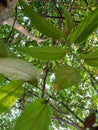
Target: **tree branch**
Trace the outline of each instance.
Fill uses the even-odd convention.
[[[48,61],[46,65],[44,75],[43,83],[42,87],[43,85],[42,93],[42,97],[44,97],[45,89],[47,76],[49,71],[49,66],[50,62]]]

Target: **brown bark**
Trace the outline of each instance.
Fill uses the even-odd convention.
[[[3,22],[11,17],[13,13],[13,11],[18,1],[19,0],[6,0],[6,3],[3,2],[5,1],[1,1],[0,4],[0,24],[2,24],[2,22]]]

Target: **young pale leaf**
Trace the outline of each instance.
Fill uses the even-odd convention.
[[[49,47],[47,48],[43,47],[45,48],[21,48],[17,49],[19,50],[33,57],[33,58],[37,58],[37,59],[49,61],[50,60],[57,60],[63,58],[66,54],[66,49],[58,48]]]
[[[78,82],[79,84],[80,78],[80,71],[75,69],[76,68],[71,67],[67,65],[63,66],[65,65],[61,66],[58,66],[55,73],[55,79],[56,77],[55,82],[54,88],[58,90],[63,89],[69,87],[73,85],[77,85]]]
[[[48,102],[44,99],[39,99],[35,101],[36,102],[31,103],[31,105],[26,109],[24,111],[18,119],[16,123],[15,130],[48,130],[49,126],[51,113],[50,109],[48,105]]]
[[[39,14],[32,9],[31,6],[26,4],[25,2],[21,1],[20,3],[24,8],[24,12],[27,17],[30,18],[31,22],[31,23],[35,28],[36,26],[36,30],[37,29],[44,34],[49,36],[50,37],[54,39],[59,39],[65,37],[65,35],[61,30],[56,27],[52,25],[52,23],[47,20],[39,15]]]
[[[14,54],[13,55],[9,48],[5,45],[2,39],[0,39],[0,56],[1,58],[6,57],[15,57]]]
[[[12,81],[8,84],[0,88],[0,114],[7,111],[9,108],[13,106],[13,105],[16,101],[22,94],[23,91],[21,86],[23,83],[23,81],[17,80],[16,81]]]
[[[70,34],[74,27],[74,24],[73,19],[71,15],[68,10],[64,9],[64,15],[65,21],[64,19],[65,23],[64,21],[65,25],[64,27],[65,35],[68,36]]]
[[[30,64],[22,60],[13,58],[0,58],[0,73],[6,76],[7,77],[18,80],[30,81],[35,84],[36,84],[40,74],[39,70],[38,70]]]
[[[79,43],[80,43],[86,40],[89,35],[98,27],[98,8],[96,9],[90,13],[87,17],[87,18],[84,19],[76,28],[71,34],[69,39],[72,44],[72,42]]]

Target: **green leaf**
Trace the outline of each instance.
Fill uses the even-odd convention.
[[[31,8],[31,6],[26,4],[25,2],[21,1],[20,0],[20,4],[24,7],[24,12],[27,17],[30,18],[31,22],[31,23],[35,28],[36,26],[36,30],[37,29],[44,34],[49,36],[50,37],[54,39],[59,39],[65,37],[65,35],[61,30],[54,26],[53,25],[53,24],[44,18],[42,17],[36,12]]]
[[[46,47],[42,48],[21,48],[17,49],[19,50],[33,57],[33,58],[37,58],[37,59],[49,61],[50,60],[57,60],[63,58],[66,54],[66,49],[58,48],[49,47]]]
[[[9,108],[13,106],[13,105],[16,101],[22,94],[23,91],[21,86],[23,83],[23,81],[17,80],[16,81],[12,81],[8,84],[0,88],[0,114],[7,111]]]
[[[94,67],[98,67],[98,51],[94,51],[96,52],[92,52],[88,54],[84,54],[80,56],[80,58],[85,60],[86,64],[91,66]]]
[[[98,67],[98,58],[96,59],[85,59],[86,64],[93,67]]]
[[[13,55],[9,48],[5,45],[2,39],[0,39],[0,56],[1,58],[6,57],[15,57],[14,54]]]
[[[24,111],[18,119],[16,123],[15,130],[48,130],[49,126],[51,113],[50,109],[48,105],[48,102],[44,99],[39,99],[34,102],[32,102],[28,108],[24,110]]]
[[[30,81],[35,84],[36,84],[40,75],[40,71],[27,62],[24,61],[19,59],[9,58],[0,58],[0,73],[6,76],[7,77],[18,80]]]
[[[87,17],[87,18],[84,19],[76,28],[71,34],[69,39],[72,44],[72,42],[79,43],[80,43],[86,40],[89,35],[98,27],[98,8],[96,9],[90,13]]]
[[[91,52],[87,54],[81,54],[80,57],[82,59],[97,59],[98,57],[98,51],[93,51],[95,52]]]
[[[61,65],[63,66],[58,66],[55,72],[55,76],[56,80],[55,78],[55,84],[54,88],[58,90],[66,88],[71,86],[76,85],[80,82],[80,71],[75,69],[76,68],[71,67],[67,65]]]
[[[64,31],[66,36],[68,36],[70,34],[74,27],[74,24],[73,19],[71,15],[68,10],[64,9],[64,19],[65,17],[64,24],[65,22]]]
[[[5,76],[1,74],[0,75],[0,86],[2,84],[5,79]]]

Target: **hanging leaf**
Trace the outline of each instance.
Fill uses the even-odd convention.
[[[39,99],[34,102],[32,102],[28,108],[24,110],[24,111],[18,119],[16,123],[15,130],[48,130],[50,121],[50,118],[51,114],[50,109],[48,105],[48,102],[44,99]]]
[[[37,29],[44,34],[49,36],[50,37],[54,39],[58,39],[66,37],[65,36],[65,35],[61,30],[54,26],[53,25],[53,24],[44,18],[42,17],[36,12],[31,8],[31,6],[26,4],[25,2],[21,1],[20,0],[20,4],[24,7],[24,12],[27,17],[30,18],[31,22],[31,23],[35,28],[36,26],[36,30]]]
[[[96,9],[90,13],[87,17],[87,18],[84,19],[76,28],[71,34],[69,39],[72,44],[72,42],[79,43],[80,43],[86,40],[89,35],[98,27],[98,8]]]
[[[38,80],[40,74],[39,70],[38,70],[30,64],[24,61],[19,59],[9,58],[0,58],[0,73],[6,76],[7,77],[18,80],[30,81],[34,84],[36,84]]]
[[[13,55],[9,48],[5,45],[2,39],[0,39],[0,56],[1,58],[6,57],[15,57],[14,54]]]
[[[79,83],[80,79],[80,71],[75,69],[76,68],[71,67],[67,65],[63,66],[65,65],[61,66],[58,66],[55,73],[55,79],[56,77],[55,82],[54,88],[57,90],[63,89],[74,85],[78,85],[76,84]]]
[[[64,24],[65,22],[64,31],[66,36],[68,36],[70,34],[74,27],[74,24],[73,19],[71,15],[68,10],[64,9],[64,19],[65,17]]]
[[[23,83],[23,81],[18,80],[16,81],[12,81],[8,84],[0,88],[0,114],[7,111],[9,108],[13,106],[13,105],[22,94],[23,90],[22,92],[22,87],[21,86]]]
[[[37,58],[37,59],[49,61],[50,60],[57,60],[63,58],[66,54],[66,49],[58,48],[49,47],[46,47],[42,48],[21,48],[17,49],[19,50],[33,57],[33,58]]]

